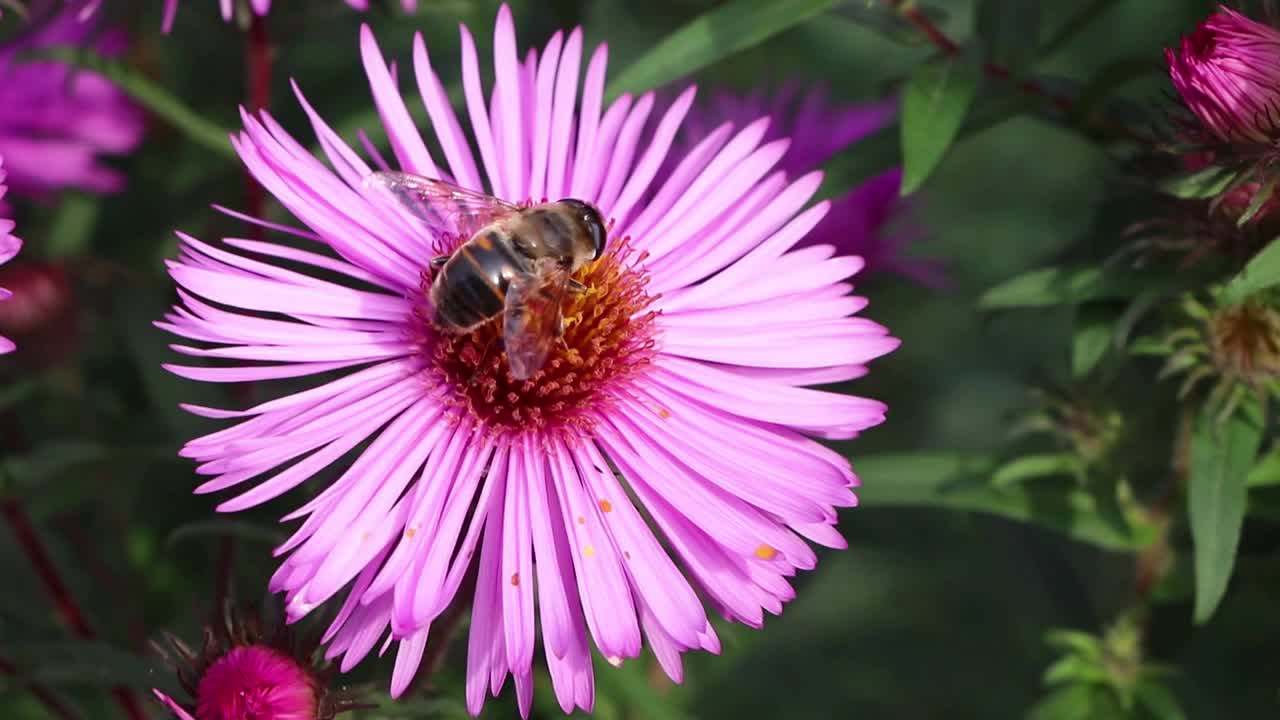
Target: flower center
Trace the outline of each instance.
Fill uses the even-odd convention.
[[[314,720],[317,716],[319,700],[316,682],[309,672],[292,659],[274,649],[259,645],[234,647],[211,664],[200,679],[196,694],[196,720]]]
[[[648,364],[652,357],[655,312],[647,309],[653,299],[646,293],[647,275],[639,266],[645,255],[635,256],[625,238],[599,259],[582,266],[573,277],[587,289],[579,293],[565,292],[560,305],[565,328],[561,338],[546,338],[551,348],[545,364],[525,381],[512,378],[503,343],[503,322],[501,314],[467,334],[453,335],[440,332],[430,325],[431,309],[427,297],[433,275],[425,272],[415,313],[424,326],[422,348],[436,386],[458,413],[467,412],[489,431],[514,430],[552,426],[589,426],[593,421],[592,410],[611,396],[610,389]]]

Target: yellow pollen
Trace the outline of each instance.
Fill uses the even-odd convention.
[[[767,561],[774,559],[778,552],[776,549],[769,545],[765,544],[762,544],[756,548],[754,553],[757,558]]]
[[[611,503],[608,500],[602,499],[599,502],[599,506],[601,510],[605,513],[610,513],[612,509]]]
[[[593,545],[586,545],[583,549],[584,556],[589,558],[595,556],[595,550]]]
[[[661,419],[666,419],[671,417],[671,412],[664,408],[658,408],[658,414]]]

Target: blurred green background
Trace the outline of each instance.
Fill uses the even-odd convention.
[[[1008,446],[1011,421],[1029,405],[1029,388],[1062,378],[1070,361],[1069,309],[988,315],[975,309],[979,294],[1002,280],[1087,248],[1119,243],[1113,183],[1118,164],[1103,148],[1059,122],[1027,113],[961,139],[919,195],[918,207],[930,237],[909,252],[945,262],[951,287],[937,292],[891,276],[871,277],[859,287],[872,301],[867,313],[905,342],[854,388],[890,403],[889,421],[853,442],[843,443],[864,483],[864,504],[841,518],[850,549],[824,553],[818,569],[795,579],[799,597],[760,632],[722,625],[723,655],[689,654],[685,684],[672,688],[647,659],[597,673],[598,718],[1026,718],[1047,694],[1041,675],[1059,655],[1043,638],[1051,627],[1101,633],[1134,602],[1135,554],[1104,549],[1040,526],[913,499],[903,485],[919,482],[888,456],[997,455]],[[148,323],[161,315],[170,291],[160,260],[173,251],[173,227],[204,236],[244,231],[207,205],[245,206],[241,166],[158,122],[140,152],[120,162],[131,178],[128,191],[106,199],[72,195],[19,212],[27,260],[64,260],[77,268],[80,329],[75,356],[50,367],[0,360],[0,405],[21,417],[27,451],[8,458],[12,486],[34,519],[103,641],[92,644],[66,641],[11,533],[0,533],[0,642],[25,674],[0,679],[2,717],[48,718],[23,687],[31,679],[62,690],[91,718],[118,717],[101,689],[112,684],[172,686],[143,654],[145,641],[163,627],[193,639],[213,593],[214,569],[234,536],[234,576],[241,598],[258,599],[274,564],[268,550],[282,535],[274,523],[294,498],[228,518],[214,518],[211,499],[191,496],[192,466],[173,457],[174,447],[206,425],[174,407],[216,392],[163,374],[166,338]],[[1178,668],[1167,682],[1189,718],[1266,718],[1280,712],[1280,622],[1275,611],[1280,579],[1270,529],[1250,527],[1232,588],[1219,612],[1205,626],[1192,626],[1190,597],[1175,586],[1145,619],[1144,658]],[[309,130],[285,80],[294,77],[317,109],[348,139],[377,125],[358,56],[357,27],[369,21],[385,54],[407,65],[414,31],[424,32],[440,75],[457,78],[457,22],[473,28],[485,59],[497,2],[422,0],[416,17],[383,9],[361,16],[333,1],[279,2],[265,24],[278,51],[270,108],[286,127],[309,141]],[[855,102],[884,97],[934,49],[909,33],[893,38],[862,22],[866,2],[850,2],[705,67],[693,78],[704,88],[752,89],[792,80],[828,84],[834,98]],[[212,0],[187,0],[172,36],[161,37],[156,7],[140,13],[129,63],[216,126],[234,129],[244,93],[244,32],[218,20]],[[1147,69],[1121,88],[1124,96],[1146,103],[1166,102],[1160,53],[1214,8],[1202,0],[1115,0],[1065,46],[1025,70],[1055,82],[1087,83],[1119,61]],[[609,42],[611,78],[683,24],[722,4],[703,0],[513,1],[522,46],[542,42],[554,29],[583,23],[589,43]],[[428,698],[357,715],[369,718],[459,717],[465,634],[459,634]],[[974,22],[970,2],[940,0],[940,27],[966,45]],[[1086,1],[1041,2],[1040,38],[1047,38]],[[384,688],[390,659],[368,661],[339,683]],[[541,718],[560,715],[542,679],[534,710]],[[511,717],[515,708],[509,692],[486,708],[485,717]],[[1092,717],[1144,717],[1118,708]],[[851,147],[848,160],[885,149]],[[1170,451],[1159,443],[1146,449],[1159,459]],[[998,86],[977,100],[978,107],[1002,92]],[[1154,384],[1134,393],[1169,393]]]

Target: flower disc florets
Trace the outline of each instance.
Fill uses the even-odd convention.
[[[652,300],[644,288],[648,280],[639,258],[624,240],[600,258],[580,268],[573,278],[587,288],[580,294],[564,293],[561,305],[565,333],[556,341],[545,365],[526,381],[512,378],[503,345],[503,320],[500,316],[467,334],[453,335],[425,329],[422,351],[428,359],[428,374],[441,389],[446,400],[467,413],[489,432],[563,426],[588,427],[593,421],[592,411],[608,401],[624,379],[648,366],[653,354],[654,312],[647,310]],[[430,323],[431,311],[428,296],[433,274],[425,274],[415,312],[420,321]]]

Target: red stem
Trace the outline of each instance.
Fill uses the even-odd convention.
[[[21,505],[15,498],[7,498],[0,502],[0,512],[7,521],[51,599],[57,612],[75,635],[86,640],[95,639],[95,634],[73,598],[69,589],[57,572],[56,567]],[[145,715],[135,695],[125,686],[114,686],[111,692],[127,716],[135,720],[145,720]]]
[[[960,54],[962,50],[961,46],[944,33],[930,18],[907,0],[887,0],[891,6],[895,8],[903,18],[923,34],[934,45],[946,55],[953,56]],[[1048,89],[1034,80],[1026,80],[1019,83],[1017,87],[1024,93],[1046,99],[1061,111],[1066,112],[1071,110],[1072,102],[1069,98],[1054,94]],[[1011,68],[997,63],[987,62],[982,65],[985,74],[990,77],[1007,81],[1012,75]]]
[[[6,498],[0,505],[0,511],[7,521],[40,579],[53,601],[55,609],[75,635],[87,639],[93,638],[94,634],[87,621],[72,598],[69,590],[58,574],[52,561],[36,533],[21,505],[14,498]]]
[[[251,113],[267,109],[270,101],[272,78],[272,52],[263,17],[253,14],[247,37],[246,59],[247,73],[247,104]],[[264,190],[246,170],[245,176],[248,214],[261,218],[264,212],[265,200]],[[254,225],[255,239],[260,239],[264,232],[262,227]]]
[[[62,720],[78,720],[76,715],[72,708],[63,702],[47,688],[37,683],[29,683],[25,686],[31,694],[46,707],[50,714]],[[17,671],[14,665],[6,660],[0,658],[0,675],[18,675]]]

